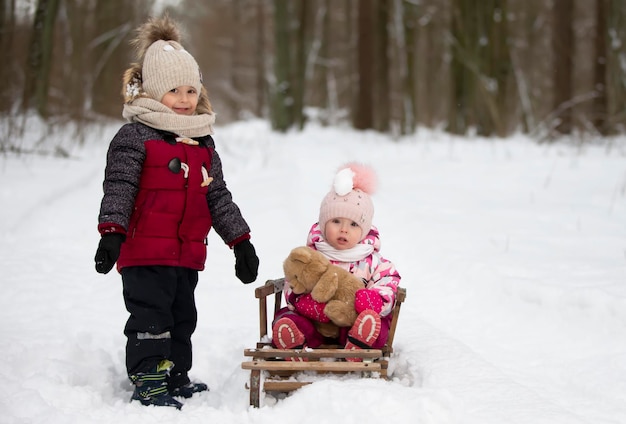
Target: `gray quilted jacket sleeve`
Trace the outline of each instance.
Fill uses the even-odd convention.
[[[118,132],[111,141],[107,155],[107,160],[103,185],[103,196],[98,220],[100,224],[116,224],[127,230],[129,221],[140,182],[141,171],[145,156],[145,148],[144,141],[147,135],[144,127],[136,124],[125,124]]]
[[[218,153],[214,149],[209,175],[214,178],[209,187],[207,198],[213,221],[213,227],[225,243],[232,245],[232,242],[249,234],[250,229],[241,212],[237,204],[233,202],[232,195],[228,188],[224,179],[222,168],[222,164]]]

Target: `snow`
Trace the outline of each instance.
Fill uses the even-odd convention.
[[[422,129],[412,136],[394,140],[381,134],[310,125],[301,133],[276,134],[262,120],[217,127],[216,140],[229,186],[252,228],[252,239],[261,260],[259,281],[247,286],[235,279],[233,254],[213,232],[209,240],[207,270],[201,273],[197,296],[199,320],[194,339],[194,366],[190,375],[209,384],[211,391],[186,400],[183,409],[145,407],[128,401],[132,390],[125,376],[123,327],[126,319],[118,273],[100,275],[94,271],[93,258],[99,237],[96,230],[106,149],[119,124],[94,127],[83,147],[74,145],[70,131],[53,133],[55,143],[72,154],[69,159],[38,155],[0,156],[0,259],[2,294],[0,301],[0,423],[261,423],[422,423],[505,424],[626,423],[626,141],[622,138],[579,146],[574,143],[538,144],[519,135],[503,140],[465,139]],[[392,379],[323,378],[283,399],[262,396],[262,408],[250,408],[246,383],[250,373],[241,369],[244,348],[253,347],[258,337],[258,318],[254,287],[281,274],[282,261],[293,247],[301,245],[339,166],[353,160],[374,165],[379,177],[374,223],[381,231],[383,255],[393,261],[402,275],[407,295],[395,339],[396,353],[390,365]],[[33,125],[22,145],[37,144],[40,129]]]

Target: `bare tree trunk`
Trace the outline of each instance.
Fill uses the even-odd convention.
[[[554,0],[553,19],[553,32],[554,74],[554,98],[553,107],[556,112],[557,118],[555,129],[559,134],[570,134],[572,130],[572,102],[573,98],[572,79],[573,55],[573,43],[574,41],[572,23],[574,5],[572,0]]]
[[[23,99],[23,109],[25,110],[32,106],[36,109],[39,115],[45,118],[48,118],[48,96],[52,58],[52,52],[54,45],[53,34],[59,0],[38,0],[33,27],[27,67]]]
[[[374,129],[373,114],[373,105],[374,97],[373,93],[374,75],[373,68],[374,58],[372,46],[374,45],[374,40],[372,28],[374,20],[373,16],[374,12],[373,4],[374,0],[360,0],[358,4],[358,76],[359,74],[356,110],[353,125],[357,130]]]
[[[346,78],[347,82],[346,86],[347,100],[346,104],[349,111],[351,122],[355,123],[358,98],[357,92],[358,90],[358,82],[359,78],[358,73],[358,34],[357,30],[358,26],[358,14],[359,0],[345,0],[346,21],[345,30],[345,40],[347,47],[347,51],[343,50],[342,52],[346,58]]]
[[[416,111],[415,115],[416,123],[434,127],[444,120],[450,122],[451,116],[450,110],[455,107],[452,103],[450,50],[454,45],[451,41],[452,14],[450,11],[453,7],[450,1],[429,0],[419,5],[419,9],[416,13],[416,21],[423,23],[417,26],[415,73],[416,77]]]
[[[330,30],[330,0],[322,0],[323,14],[321,36],[319,41],[320,45],[319,50],[318,64],[320,75],[320,79],[322,82],[322,92],[320,98],[320,104],[326,115],[326,122],[328,122],[328,116],[331,112],[332,109],[330,100],[331,96],[336,96],[336,94],[331,94],[330,89],[336,90],[336,88],[332,87],[330,80],[330,69],[331,65],[330,56],[329,43],[331,35]]]
[[[470,114],[472,90],[473,86],[470,69],[476,65],[470,61],[476,61],[476,56],[473,50],[476,46],[473,41],[476,37],[473,33],[472,20],[470,13],[464,0],[453,0],[451,26],[451,49],[452,53],[451,68],[451,106],[449,111],[448,130],[455,134],[464,134],[471,125]],[[475,5],[468,6],[472,9]]]
[[[1,0],[0,11],[0,49],[11,57],[13,57],[13,41],[16,19],[16,0]],[[2,84],[0,87],[0,112],[11,112],[12,107],[15,103],[16,94],[15,91],[15,84]],[[0,68],[0,81],[15,81],[14,75],[13,63],[9,62],[5,62]]]
[[[596,0],[596,23],[595,46],[594,81],[594,89],[596,96],[593,101],[591,121],[598,132],[604,135],[608,134],[609,130],[607,123],[608,113],[608,102],[606,89],[607,85],[607,48],[606,50],[607,37],[606,0]]]
[[[417,39],[418,11],[419,5],[409,1],[402,0],[398,2],[400,5],[398,12],[402,18],[402,26],[404,45],[404,63],[405,65],[403,73],[403,116],[402,133],[410,133],[414,131],[416,127],[416,121],[418,113],[417,106],[417,89],[416,85],[418,78],[416,66],[417,54]]]
[[[609,125],[613,132],[622,132],[626,131],[626,6],[622,0],[609,0],[608,28],[610,52],[608,56],[608,75],[607,79],[608,85]]]
[[[309,20],[311,15],[309,8],[310,4],[309,0],[301,0],[298,5],[299,9],[299,25],[295,38],[296,42],[295,51],[296,53],[294,71],[292,83],[293,91],[293,124],[297,125],[299,129],[303,128],[305,123],[304,110],[304,102],[306,86],[306,82],[307,54],[309,50],[308,32],[310,24]]]
[[[257,45],[255,56],[256,80],[256,105],[255,109],[257,117],[263,117],[267,86],[266,82],[265,73],[266,66],[264,53],[265,39],[265,11],[264,4],[266,0],[256,0],[257,10],[256,16],[257,25],[256,29],[257,33],[256,41]]]
[[[241,108],[243,104],[242,100],[243,96],[240,80],[240,72],[242,72],[240,60],[242,59],[241,54],[241,47],[242,31],[233,31],[231,34],[231,42],[229,52],[229,59],[230,69],[228,73],[230,79],[229,84],[231,89],[228,101],[232,116],[236,119],[240,117]],[[241,6],[241,0],[232,0],[230,7],[232,14],[232,23],[238,28],[242,28],[243,24]]]
[[[374,121],[375,127],[378,131],[385,132],[389,132],[391,114],[389,73],[390,59],[388,52],[389,42],[388,30],[389,20],[389,12],[390,4],[389,0],[374,0],[376,8],[375,21],[376,19],[375,42],[375,55],[378,59],[373,62],[376,75],[374,79],[376,92],[375,99],[375,108],[372,104],[372,109],[376,111]]]
[[[290,42],[288,0],[275,0],[274,4],[275,46],[276,50],[275,55],[275,63],[274,67],[275,75],[275,82],[272,88],[272,94],[271,117],[273,129],[280,131],[286,131],[293,123],[293,106],[292,89],[289,76],[289,71],[291,67],[289,40]]]
[[[511,56],[509,50],[506,0],[490,0],[483,3],[487,6],[483,13],[482,19],[484,23],[483,27],[484,35],[480,37],[488,40],[488,44],[481,49],[481,58],[477,86],[481,88],[477,95],[476,101],[482,103],[486,113],[479,118],[482,135],[496,135],[502,137],[506,136],[508,132],[508,89],[512,74]]]

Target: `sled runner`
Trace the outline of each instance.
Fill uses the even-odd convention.
[[[291,349],[276,349],[272,347],[268,334],[268,317],[269,325],[282,306],[284,278],[267,281],[263,286],[255,288],[255,296],[259,301],[259,324],[260,338],[255,348],[243,350],[246,359],[242,364],[242,368],[250,371],[250,379],[248,387],[250,392],[250,406],[259,407],[261,391],[268,392],[288,393],[313,382],[299,380],[294,377],[300,373],[315,374],[343,374],[352,373],[365,377],[386,379],[389,360],[393,350],[393,342],[401,306],[406,296],[406,289],[398,288],[387,344],[381,349],[348,350],[336,345],[324,345],[319,348]],[[268,298],[274,295],[273,315],[268,316]],[[345,358],[362,358],[362,362],[345,361]]]

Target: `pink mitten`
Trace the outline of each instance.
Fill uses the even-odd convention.
[[[377,292],[373,290],[363,289],[358,289],[355,295],[355,309],[357,313],[361,313],[363,311],[368,309],[372,310],[377,313],[381,312],[383,308],[383,301],[381,296]]]
[[[310,293],[299,296],[295,301],[295,308],[297,312],[303,316],[308,318],[322,323],[327,323],[331,321],[324,312],[324,310],[326,303],[315,301],[312,297]]]

